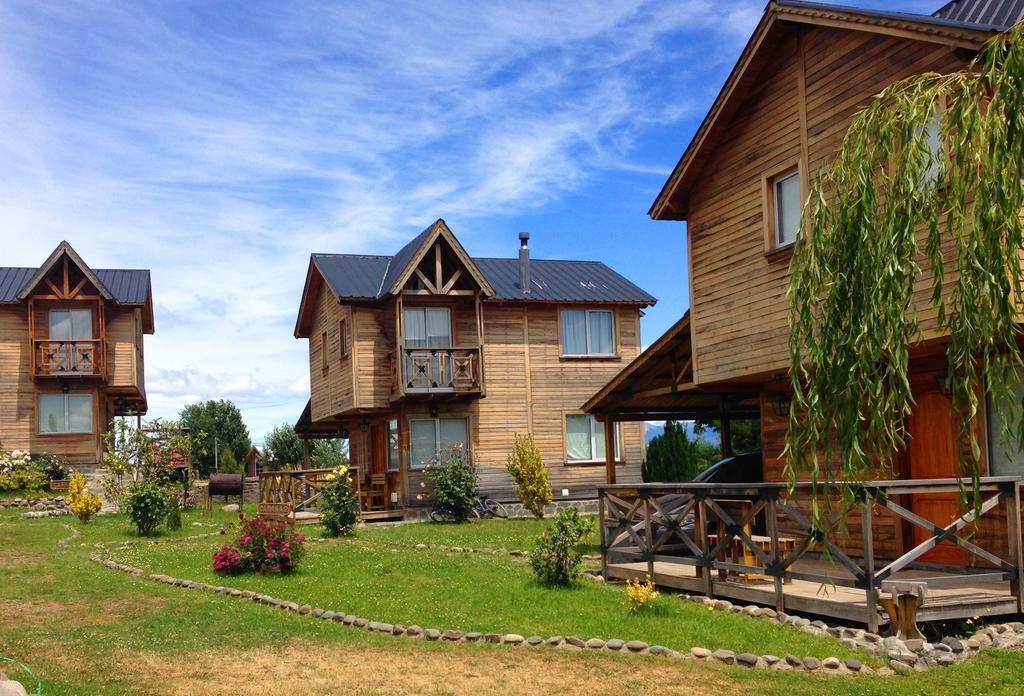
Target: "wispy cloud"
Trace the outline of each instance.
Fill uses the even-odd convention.
[[[594,2],[567,3],[394,2],[209,4],[201,3],[8,2],[0,6],[5,38],[0,47],[0,218],[3,264],[37,264],[65,237],[96,267],[147,267],[153,269],[158,334],[147,339],[148,384],[154,415],[171,416],[189,399],[226,397],[239,401],[256,436],[278,421],[295,419],[308,391],[306,348],[290,336],[310,251],[390,251],[432,219],[490,220],[538,208],[608,171],[649,172],[660,167],[635,151],[634,142],[650,128],[679,122],[718,89],[700,73],[729,65],[762,11],[762,2],[731,3],[691,0]]]

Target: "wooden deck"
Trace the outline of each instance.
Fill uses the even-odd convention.
[[[881,595],[906,580],[925,585],[927,597],[917,613],[918,620],[931,621],[1022,613],[1024,606],[1021,579],[1020,477],[989,477],[981,480],[980,515],[968,512],[953,520],[926,520],[897,502],[920,495],[956,493],[959,485],[955,479],[871,482],[863,486],[858,504],[845,512],[847,524],[856,528],[857,536],[840,541],[814,530],[805,512],[811,502],[811,487],[799,484],[792,490],[784,483],[610,485],[599,488],[602,567],[606,579],[625,579],[649,576],[660,586],[767,606],[780,611],[829,617],[867,625],[871,631],[890,620],[881,609]],[[896,551],[897,558],[877,553],[874,532],[885,514],[917,528],[913,548]],[[937,565],[932,553],[937,547],[962,551],[967,565]],[[977,527],[999,525],[1004,531],[1001,545],[984,548]]]
[[[1017,599],[1012,595],[1008,582],[996,583],[984,581],[960,587],[930,589],[927,600],[918,612],[918,618],[923,621],[931,621],[1017,613]],[[795,579],[785,586],[783,610],[790,613],[810,614],[867,624],[869,611],[865,591],[850,587]],[[744,585],[737,577],[721,581],[716,576],[713,580],[713,596],[776,608],[774,584],[771,579]],[[705,578],[697,576],[697,567],[664,561],[655,561],[653,577],[660,586],[704,595],[706,587]],[[852,581],[852,575],[841,566],[819,559],[803,559],[794,564],[794,570],[827,576],[831,574]],[[645,578],[648,573],[647,563],[643,562],[608,563],[606,578],[615,579]],[[893,579],[910,580],[964,577],[958,574],[923,570],[905,570],[895,575]],[[879,624],[887,623],[887,616],[879,614]]]

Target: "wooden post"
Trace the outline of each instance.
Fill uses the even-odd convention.
[[[733,454],[731,439],[731,423],[730,416],[723,411],[720,422],[720,430],[722,457],[724,458],[731,457]]]
[[[608,566],[608,544],[605,509],[607,502],[604,490],[598,489],[598,507],[601,553],[601,571],[602,577],[606,582],[608,578],[607,568]]]
[[[872,511],[873,499],[867,493],[863,502],[861,511],[862,519],[862,535],[864,566],[866,586],[866,606],[868,614],[867,621],[869,632],[878,633],[879,627],[876,590],[874,581],[875,575],[873,544],[873,528]]]
[[[697,534],[699,547],[704,555],[707,556],[708,550],[708,545],[706,525],[708,519],[706,502],[702,498],[698,503],[695,528]],[[710,598],[714,596],[714,590],[713,586],[714,578],[714,574],[711,567],[707,566],[704,571],[705,591],[706,596]]]
[[[1017,576],[1010,584],[1011,593],[1016,599],[1018,606],[1018,612],[1024,612],[1024,594],[1022,594],[1022,575],[1024,575],[1024,555],[1022,549],[1021,511],[1020,498],[1020,483],[1013,482],[1007,485],[1013,487],[1007,498],[1008,561],[1016,568]]]
[[[303,438],[303,463],[302,468],[306,469],[310,468],[310,450],[309,441],[307,438]]]
[[[606,483],[612,485],[616,483],[615,454],[615,429],[616,421],[609,419],[604,422],[605,453],[606,471]]]
[[[652,506],[648,497],[642,497],[644,508],[645,532],[645,539],[648,561],[647,559],[648,575],[653,580],[654,575],[654,544],[651,511]]]
[[[766,514],[766,530],[770,539],[771,547],[771,558],[777,569],[781,566],[781,560],[777,516],[777,500],[773,497],[767,501]],[[785,608],[783,585],[783,577],[777,574],[773,576],[775,596],[775,608],[777,612],[783,613]]]

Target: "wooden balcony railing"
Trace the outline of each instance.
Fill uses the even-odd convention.
[[[34,340],[34,372],[36,376],[43,377],[93,376],[103,377],[105,373],[105,359],[103,341],[99,339],[77,339],[73,340]]]
[[[391,355],[392,370],[395,395],[460,393],[471,394],[483,393],[482,357],[480,347],[467,348],[404,348]]]

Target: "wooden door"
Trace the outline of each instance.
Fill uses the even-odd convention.
[[[377,422],[370,425],[370,446],[371,450],[370,479],[376,500],[374,501],[375,509],[384,509],[389,507],[391,488],[387,471],[387,429],[383,423]]]
[[[909,447],[909,470],[911,479],[951,478],[956,475],[958,458],[956,451],[955,422],[950,409],[951,403],[950,398],[936,391],[917,395],[915,406],[908,423]],[[946,525],[961,515],[961,509],[957,494],[953,493],[913,494],[911,501],[911,510],[920,516],[939,525]],[[966,554],[962,548],[948,542],[944,542],[922,555],[919,560],[950,565],[962,565],[966,563]],[[929,532],[913,524],[913,542],[915,546],[931,536]]]

